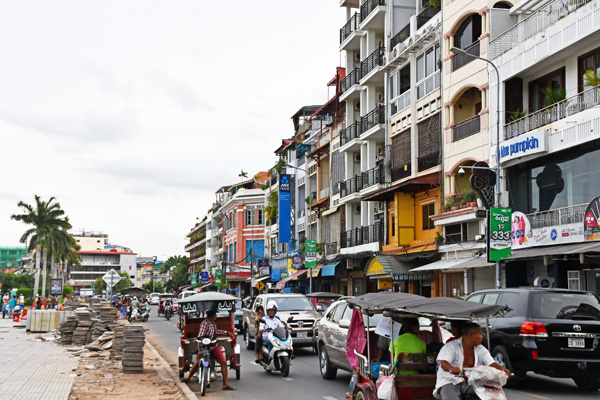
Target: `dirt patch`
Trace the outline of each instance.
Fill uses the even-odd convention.
[[[160,360],[145,346],[144,351],[144,373],[136,374],[123,374],[121,361],[109,360],[109,352],[99,352],[97,357],[86,359],[82,359],[76,372],[72,372],[76,375],[69,400],[131,399],[136,400],[177,400],[186,398],[175,383],[170,377],[161,377],[154,367],[160,367]]]

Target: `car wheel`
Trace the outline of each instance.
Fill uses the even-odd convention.
[[[586,377],[581,377],[573,378],[573,379],[575,383],[578,387],[579,389],[587,391],[596,391],[600,389],[600,377],[593,376],[590,376]]]
[[[510,362],[506,349],[503,345],[499,345],[495,347],[494,347],[492,351],[492,356],[497,363],[503,367],[513,371],[512,365]]]
[[[255,344],[254,343],[250,341],[249,336],[248,328],[247,328],[245,329],[244,330],[244,340],[246,345],[246,349],[248,350],[252,350],[255,348]]]
[[[323,379],[330,380],[335,378],[337,373],[337,368],[333,367],[330,361],[326,350],[324,344],[320,348],[319,362],[320,364],[320,371]]]

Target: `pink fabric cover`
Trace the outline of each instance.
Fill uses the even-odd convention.
[[[347,358],[350,364],[354,369],[358,369],[358,359],[354,352],[355,349],[359,354],[363,354],[366,346],[366,335],[364,323],[361,313],[356,310],[354,310],[348,331],[345,349]]]

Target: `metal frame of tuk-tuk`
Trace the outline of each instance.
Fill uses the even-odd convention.
[[[370,372],[371,358],[371,342],[369,324],[369,317],[375,314],[389,314],[388,311],[361,310],[358,306],[357,311],[366,316],[365,328],[366,332],[366,356],[354,350],[354,353],[357,357],[358,369],[353,372],[359,377],[353,388],[351,393],[346,393],[346,398],[356,400],[361,398],[365,400],[378,400],[376,383],[377,379]],[[395,376],[395,386],[398,399],[435,399],[433,395],[438,374],[421,374],[407,375],[399,374]],[[391,376],[395,370],[412,370],[423,371],[437,364],[437,353],[421,354],[412,354],[404,353],[402,359],[394,363],[396,356],[392,350],[390,365],[380,365],[380,376]],[[467,318],[442,317],[433,314],[429,315],[423,312],[415,313],[399,311],[390,313],[403,318],[411,317],[415,318],[422,317],[446,321],[459,320],[467,321],[472,320]],[[485,317],[488,343],[489,348],[489,316]],[[390,317],[390,331],[393,332],[394,321]]]
[[[184,377],[194,363],[194,358],[197,354],[198,349],[198,345],[196,341],[200,325],[206,316],[206,312],[203,312],[194,314],[182,313],[183,328],[180,338],[180,347],[178,356],[179,362],[179,376]],[[237,380],[241,379],[241,348],[237,343],[237,339],[234,322],[234,312],[230,310],[228,317],[217,317],[215,321],[218,329],[233,333],[235,338],[223,337],[218,338],[217,344],[224,353],[228,368],[235,371]],[[219,368],[217,363],[216,368]]]

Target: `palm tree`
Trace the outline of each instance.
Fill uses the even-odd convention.
[[[22,201],[18,202],[18,207],[23,208],[24,214],[11,214],[11,220],[20,221],[30,226],[23,234],[20,239],[20,243],[27,243],[30,250],[36,249],[36,267],[34,287],[34,294],[38,294],[39,283],[40,261],[40,257],[42,257],[42,247],[44,247],[44,261],[42,295],[45,296],[46,266],[46,259],[48,240],[53,231],[60,230],[66,231],[72,227],[66,218],[64,211],[60,208],[60,204],[56,202],[54,197],[50,197],[49,201],[42,201],[40,196],[35,195],[35,207]]]
[[[52,231],[48,238],[48,246],[51,257],[50,267],[52,272],[52,278],[56,278],[57,274],[56,261],[63,269],[66,264],[70,264],[76,266],[81,266],[80,262],[81,258],[77,251],[81,249],[81,248],[76,242],[74,238],[68,234],[65,230],[60,229]]]

